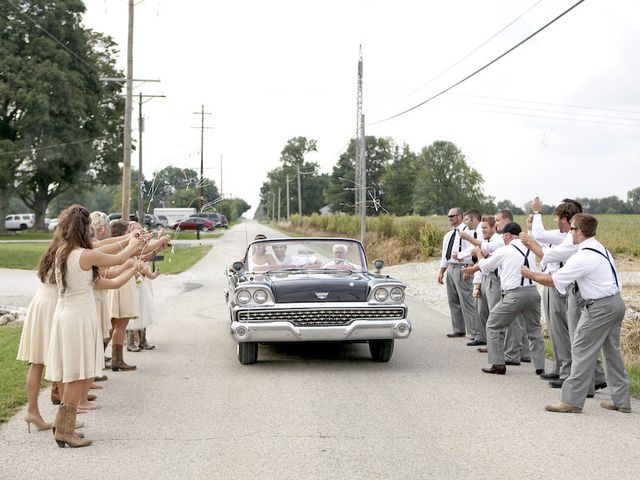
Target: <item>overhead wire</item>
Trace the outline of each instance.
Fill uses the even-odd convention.
[[[432,78],[422,85],[398,100],[399,102],[411,96],[415,93],[421,90],[443,76],[483,47],[511,26],[541,3],[544,0],[539,0],[490,37],[482,43],[462,57],[439,74]]]
[[[486,64],[460,80],[436,94],[417,104],[396,114],[371,123],[366,126],[376,125],[396,118],[406,114],[416,109],[437,98],[468,80],[489,67],[531,39],[574,9],[586,0],[580,0],[547,23],[506,51]]]

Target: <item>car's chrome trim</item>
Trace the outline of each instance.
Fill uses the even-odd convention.
[[[289,322],[268,322],[262,323],[232,322],[230,332],[236,342],[289,342],[312,341],[362,341],[384,339],[400,339],[407,338],[411,331],[411,323],[407,318],[398,320],[356,320],[348,325],[340,326],[297,326]]]

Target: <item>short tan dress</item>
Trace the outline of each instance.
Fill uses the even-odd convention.
[[[52,322],[58,297],[58,293],[56,285],[47,282],[41,284],[35,295],[31,301],[28,307],[25,320],[22,331],[17,355],[17,359],[23,361],[33,364],[44,364],[47,357]]]
[[[93,292],[93,273],[82,269],[79,262],[83,249],[74,249],[67,259],[66,289],[63,293],[59,269],[55,269],[58,288],[58,299],[51,329],[51,335],[46,363],[46,380],[67,383],[102,375],[104,364],[102,334]]]
[[[119,288],[109,290],[108,295],[108,303],[110,307],[110,314],[111,318],[137,318],[139,315],[139,294],[134,276],[129,281]]]
[[[105,339],[110,337],[109,331],[111,328],[111,317],[108,290],[98,288],[94,288],[94,297],[100,322],[100,326],[102,333],[102,338]]]

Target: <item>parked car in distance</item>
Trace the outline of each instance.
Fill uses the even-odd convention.
[[[220,227],[223,228],[228,228],[229,224],[228,220],[226,216],[222,214],[220,214],[221,222]]]
[[[48,230],[51,231],[55,231],[59,223],[59,219],[57,218],[53,218],[55,219],[51,219],[48,225]]]
[[[157,223],[163,227],[169,227],[169,219],[164,215],[156,215]]]
[[[194,213],[190,215],[189,214],[189,218],[202,218],[207,219],[214,223],[214,224],[217,228],[221,226],[221,218],[220,214],[213,212],[197,212],[199,213]]]
[[[34,227],[35,221],[35,214],[12,214],[5,217],[5,229],[14,231],[23,230],[29,229]]]
[[[381,260],[374,261],[375,270],[369,272],[363,247],[359,241],[345,238],[281,238],[254,241],[248,246],[243,260],[235,262],[227,273],[229,285],[225,295],[230,315],[230,334],[237,343],[238,360],[244,365],[257,362],[259,344],[291,342],[330,342],[367,343],[373,361],[388,362],[392,357],[395,339],[407,339],[412,328],[405,299],[405,284],[380,272],[385,263]]]
[[[198,230],[203,231],[214,231],[216,227],[215,223],[210,220],[203,218],[188,218],[174,224],[170,227],[174,230],[179,231],[187,230],[194,231]]]
[[[157,229],[163,227],[162,223],[158,220],[156,216],[151,214],[144,214],[144,226],[148,229]],[[112,213],[107,216],[109,221],[121,219],[121,213]],[[138,218],[136,214],[129,214],[129,221],[133,221],[138,222]]]

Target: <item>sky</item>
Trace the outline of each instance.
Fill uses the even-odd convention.
[[[205,108],[204,153],[205,175],[219,185],[222,164],[223,194],[246,199],[255,209],[267,172],[279,166],[280,153],[289,138],[303,136],[317,140],[318,152],[307,155],[307,160],[319,163],[322,172],[330,173],[356,129],[357,61],[361,45],[364,65],[363,108],[367,135],[389,137],[417,152],[437,140],[452,141],[462,150],[469,164],[483,175],[485,194],[521,205],[537,195],[547,204],[557,204],[563,197],[626,197],[628,191],[640,185],[640,64],[637,60],[640,41],[640,3],[635,0],[587,0],[521,46],[470,79],[415,110],[388,121],[377,122],[413,106],[451,86],[511,48],[574,4],[578,0],[366,0],[284,1],[138,0],[135,8],[133,78],[161,81],[135,85],[134,94],[167,95],[144,103],[143,170],[146,179],[167,165],[200,169],[200,129],[200,109]],[[118,65],[125,70],[127,37],[127,0],[86,0],[85,26],[112,36],[121,47]],[[133,112],[133,137],[137,138],[137,100]]]

